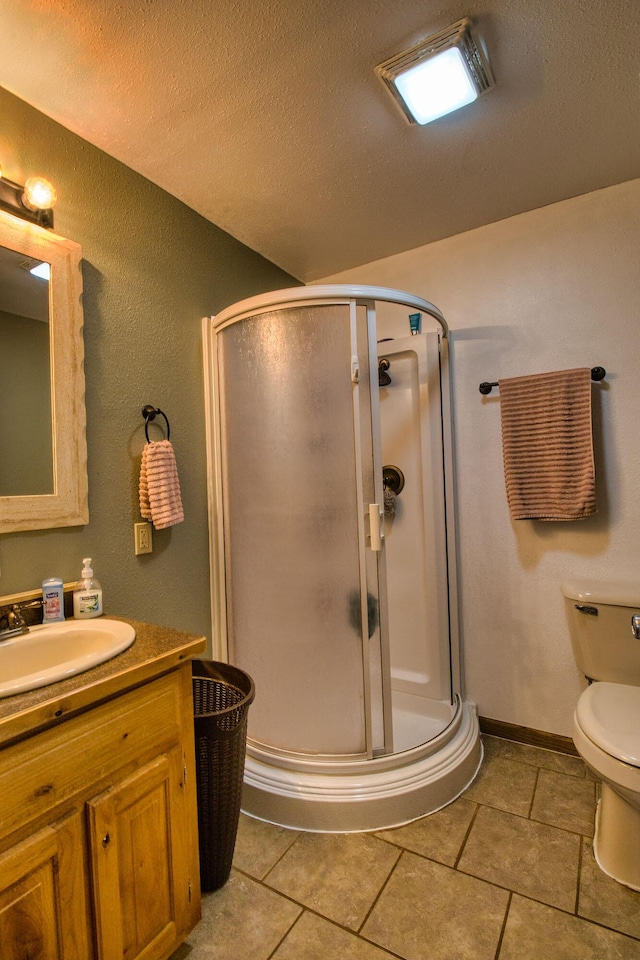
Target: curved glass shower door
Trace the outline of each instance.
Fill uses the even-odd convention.
[[[377,379],[371,391],[371,372],[378,373],[374,322],[367,309],[349,301],[268,310],[238,319],[216,331],[213,358],[217,397],[218,481],[222,522],[219,533],[224,555],[224,602],[230,660],[253,675],[257,695],[249,717],[249,740],[277,754],[324,756],[348,760],[384,753],[390,722],[388,675],[384,578],[376,530],[382,498],[382,470],[377,442]]]

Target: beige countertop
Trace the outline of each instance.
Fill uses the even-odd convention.
[[[203,652],[206,645],[206,638],[164,627],[120,617],[111,617],[131,624],[136,632],[135,640],[129,648],[106,662],[87,671],[35,690],[0,699],[0,747],[40,730],[58,723],[116,695],[150,680]]]

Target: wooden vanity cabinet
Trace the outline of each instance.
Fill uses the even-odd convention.
[[[15,845],[0,857],[0,956],[5,960],[60,960],[64,957],[92,957],[89,936],[83,850],[83,827],[81,815],[75,814],[39,831],[31,838]]]
[[[0,751],[0,957],[4,960],[168,960],[200,917],[200,899],[190,662]]]

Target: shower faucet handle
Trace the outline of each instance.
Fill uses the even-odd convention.
[[[631,626],[633,637],[640,640],[640,615],[634,614],[631,618]]]

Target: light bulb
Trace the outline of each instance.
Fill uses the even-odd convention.
[[[44,280],[49,281],[51,276],[51,268],[49,262],[42,262],[31,268],[29,272],[36,277]]]
[[[23,202],[29,209],[36,210],[46,210],[52,208],[56,202],[57,196],[54,186],[45,178],[36,176],[28,178],[25,184],[23,198]]]
[[[419,124],[426,124],[475,100],[478,95],[465,63],[464,58],[457,47],[452,47],[410,68],[396,77],[395,84],[409,109]]]

